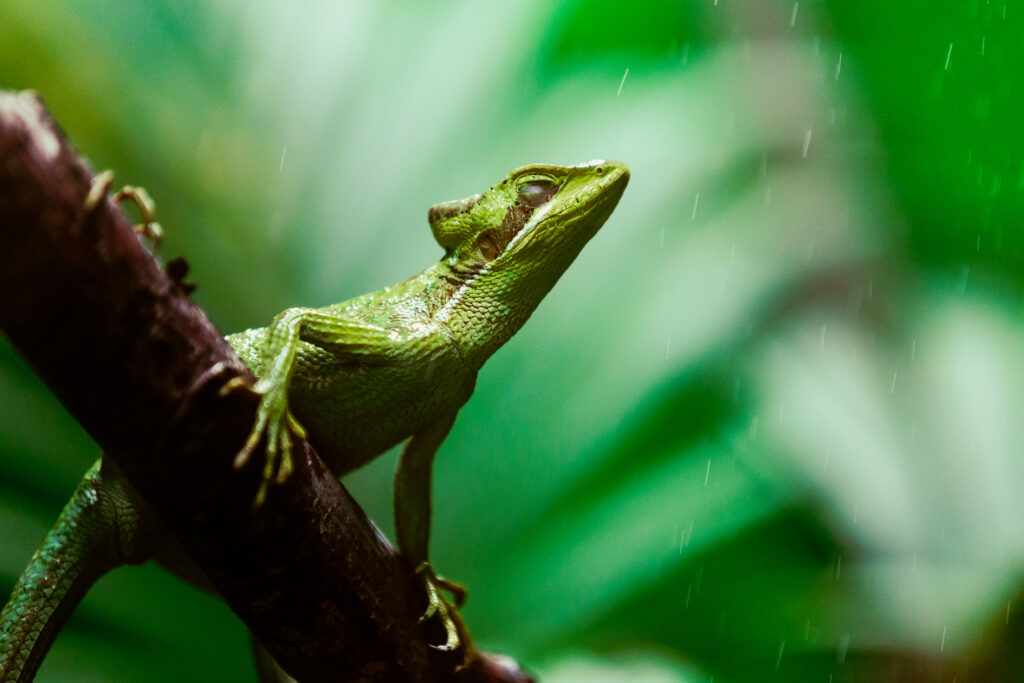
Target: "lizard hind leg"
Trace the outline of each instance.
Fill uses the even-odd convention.
[[[87,590],[106,572],[121,565],[144,562],[150,556],[153,518],[127,486],[122,477],[108,465],[97,462],[89,470],[15,586],[9,601],[0,614],[0,682],[31,680],[57,635]]]

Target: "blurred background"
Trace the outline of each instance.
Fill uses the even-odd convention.
[[[489,362],[435,465],[434,565],[471,589],[464,615],[481,648],[509,653],[548,681],[909,681],[1022,680],[1024,557],[1024,379],[1024,87],[1024,6],[1004,0],[761,0],[440,2],[220,2],[7,0],[0,5],[0,88],[37,90],[95,169],[114,168],[117,183],[143,184],[155,198],[166,234],[162,258],[187,257],[197,300],[225,333],[264,324],[285,307],[326,305],[406,278],[440,257],[425,220],[430,204],[481,192],[514,167],[537,161],[570,164],[604,157],[628,162],[633,178],[617,210],[521,332]],[[223,605],[152,566],[118,570],[91,591],[41,669],[43,681],[254,681],[245,628]],[[5,596],[98,449],[4,341],[0,353],[0,590]],[[390,535],[392,452],[346,480],[373,519]]]

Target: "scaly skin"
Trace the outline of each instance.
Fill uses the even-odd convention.
[[[60,629],[91,585],[108,570],[127,564],[139,564],[149,559],[155,549],[148,545],[160,537],[154,530],[155,520],[122,478],[108,461],[97,461],[87,473],[13,590],[11,599],[0,614],[0,678],[2,682],[31,680]]]
[[[394,505],[399,552],[424,580],[429,600],[426,617],[437,615],[446,627],[447,639],[440,649],[457,649],[463,641],[453,609],[437,589],[448,589],[460,603],[463,589],[436,576],[428,561],[431,463],[436,452],[451,428],[458,410],[470,398],[480,366],[517,331],[611,213],[629,180],[628,168],[619,162],[596,161],[572,167],[536,164],[518,169],[483,194],[434,206],[428,214],[432,232],[445,253],[441,261],[399,284],[321,309],[289,309],[277,316],[269,327],[249,330],[226,338],[258,378],[255,388],[262,398],[253,430],[235,465],[245,467],[260,444],[265,444],[264,482],[256,499],[291,472],[291,444],[306,435],[338,477],[354,470],[408,438],[395,473]],[[18,586],[0,621],[0,682],[30,678],[50,641],[31,643],[38,628],[32,621],[61,621],[87,586],[60,601],[61,588],[39,591],[29,574],[50,571],[41,556],[64,553],[65,563],[77,566],[93,562],[94,544],[58,543],[57,538],[85,534],[97,537],[112,534],[102,523],[69,531],[71,516],[66,510]],[[120,544],[143,548],[146,538],[121,536]]]

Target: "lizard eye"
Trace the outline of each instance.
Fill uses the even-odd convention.
[[[537,208],[550,200],[557,191],[558,187],[555,183],[544,180],[534,180],[521,185],[518,191],[520,201],[527,206],[531,208]]]
[[[490,235],[485,233],[478,238],[477,245],[483,258],[488,262],[492,261],[499,256],[500,251],[495,241]]]

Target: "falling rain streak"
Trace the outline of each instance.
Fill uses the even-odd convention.
[[[684,547],[689,545],[693,533],[694,525],[694,519],[689,521],[688,527],[680,532],[679,554],[681,555]]]
[[[623,86],[627,77],[629,72],[629,68],[626,68],[617,91],[617,98],[621,94]]]
[[[845,663],[847,652],[850,642],[850,633],[845,633],[840,636],[838,645],[837,658],[838,663],[843,664]]]

